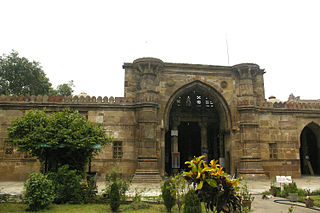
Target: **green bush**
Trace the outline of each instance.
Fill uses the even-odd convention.
[[[162,186],[161,189],[162,194],[161,195],[164,201],[164,205],[166,206],[167,212],[171,212],[172,207],[174,206],[176,201],[174,193],[170,190],[171,180],[169,179],[167,179]]]
[[[35,211],[46,208],[48,206],[53,202],[54,198],[54,189],[51,180],[47,179],[47,176],[40,174],[36,173],[32,173],[28,179],[26,181],[24,185],[24,191],[23,193],[24,197],[23,199],[24,203],[28,205],[30,210]]]
[[[120,193],[120,188],[116,182],[112,184],[111,183],[110,192],[110,205],[112,212],[117,212],[119,208],[120,204],[120,198],[121,200]]]
[[[122,177],[122,173],[119,171],[115,170],[111,170],[108,174],[107,172],[105,178],[106,184],[106,188],[102,191],[104,191],[103,195],[109,199],[110,196],[111,186],[113,183],[117,183],[117,184],[119,188],[121,201],[124,202],[126,199],[126,192],[128,191],[131,184],[131,178],[128,178]]]
[[[184,197],[184,204],[183,213],[201,213],[202,211],[201,207],[201,203],[195,191],[196,190],[191,189]]]
[[[320,189],[318,189],[313,191],[312,190],[311,195],[320,195]]]
[[[298,193],[298,189],[296,184],[294,181],[293,183],[285,184],[283,186],[283,190],[281,192],[281,197],[288,197],[289,195],[289,193]]]
[[[69,170],[69,166],[67,165],[63,165],[65,166],[60,167],[56,173],[54,172],[49,173],[48,176],[52,181],[54,186],[54,188],[56,195],[54,202],[58,204],[63,203],[83,203],[84,201],[84,194],[85,186],[81,183],[82,179],[82,175],[78,174],[79,173],[75,170]]]
[[[305,190],[300,188],[299,187],[297,191],[299,197],[300,196],[306,196],[308,192]]]
[[[86,203],[93,203],[97,202],[97,198],[96,200],[97,194],[97,187],[95,183],[95,177],[93,176],[87,176],[87,182],[83,184],[83,202]]]
[[[151,207],[150,204],[147,203],[142,201],[142,194],[145,190],[146,189],[138,190],[140,189],[135,189],[135,194],[133,198],[132,197],[132,202],[129,206],[129,209],[133,209],[134,210],[150,208]]]

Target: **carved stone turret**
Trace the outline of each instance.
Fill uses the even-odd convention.
[[[140,76],[140,89],[137,93],[137,101],[142,103],[145,102],[156,102],[158,97],[158,93],[155,88],[159,85],[158,75],[159,73],[162,69],[164,64],[160,59],[152,58],[141,58],[136,60],[133,63],[133,67],[139,72]]]

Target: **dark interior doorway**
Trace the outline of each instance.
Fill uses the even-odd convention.
[[[179,149],[180,155],[181,169],[185,170],[187,167],[184,163],[184,162],[189,161],[195,156],[200,156],[201,154],[201,130],[197,122],[181,122],[178,128],[179,135],[178,139]]]
[[[300,136],[301,145],[300,148],[300,162],[301,174],[306,175],[311,175],[311,171],[310,166],[310,164],[315,175],[320,175],[320,158],[318,144],[318,139],[313,129],[315,129],[308,126],[306,126],[303,130]]]
[[[220,106],[216,99],[210,96],[209,94],[198,88],[193,89],[188,91],[175,99],[170,110],[169,127],[165,137],[165,170],[168,175],[172,174],[172,172],[177,170],[172,168],[172,163],[177,161],[172,159],[172,154],[178,152],[180,157],[180,166],[178,170],[185,170],[186,168],[185,162],[190,160],[195,156],[200,156],[207,153],[208,160],[223,158],[225,149],[224,144],[224,136],[221,132],[220,121],[220,115],[217,106]],[[175,137],[177,137],[177,144],[178,149],[174,152],[173,144],[176,144],[176,140]],[[172,131],[177,133],[173,135]]]

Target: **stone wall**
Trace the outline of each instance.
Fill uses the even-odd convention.
[[[143,178],[147,175],[153,178],[159,178],[159,174],[163,177],[165,168],[165,135],[169,128],[169,118],[171,107],[178,96],[197,88],[214,100],[217,113],[220,117],[220,132],[223,136],[225,141],[225,154],[229,172],[252,177],[262,177],[278,175],[290,175],[297,178],[301,175],[299,150],[301,133],[308,124],[313,123],[319,127],[320,121],[320,100],[301,100],[293,96],[286,102],[278,102],[272,103],[265,100],[263,75],[265,71],[255,64],[241,64],[233,66],[220,66],[168,63],[152,58],[136,59],[133,63],[125,63],[123,67],[125,71],[125,97],[87,97],[35,96],[0,96],[0,180],[24,180],[30,172],[39,170],[39,163],[23,153],[19,153],[5,143],[7,136],[6,129],[12,120],[24,114],[27,110],[45,108],[51,112],[58,111],[68,107],[72,109],[76,109],[90,121],[100,123],[114,139],[115,142],[122,142],[123,155],[121,159],[114,159],[112,144],[103,147],[101,151],[92,161],[92,171],[97,171],[102,179],[105,172],[115,166],[129,176],[135,174]],[[316,133],[319,143],[320,131]]]
[[[99,178],[103,179],[105,172],[115,167],[124,172],[124,174],[133,175],[136,167],[135,133],[136,129],[135,110],[133,107],[135,100],[131,98],[93,97],[79,97],[43,96],[26,96],[22,97],[12,96],[0,96],[0,123],[1,127],[0,132],[0,181],[9,180],[25,180],[30,173],[35,171],[39,171],[40,165],[38,161],[25,155],[25,153],[20,153],[14,148],[6,144],[7,134],[6,130],[12,120],[24,114],[27,110],[34,109],[45,109],[52,112],[61,110],[67,107],[78,110],[82,115],[86,116],[89,121],[100,123],[106,129],[108,134],[114,138],[114,141],[122,141],[123,157],[120,159],[113,159],[112,143],[102,148],[101,152],[92,160],[92,171],[98,171]]]

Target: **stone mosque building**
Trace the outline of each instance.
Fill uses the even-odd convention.
[[[112,143],[102,148],[101,152],[92,161],[92,170],[98,171],[100,177],[104,178],[104,173],[114,167],[121,169],[123,173],[134,176],[134,181],[157,182],[164,176],[185,168],[184,162],[194,156],[205,155],[210,159],[218,159],[228,173],[255,178],[283,175],[298,177],[304,174],[320,174],[320,100],[301,100],[291,94],[287,102],[279,102],[273,97],[266,100],[264,89],[264,71],[256,64],[247,63],[230,66],[220,66],[172,63],[167,63],[155,58],[141,58],[123,65],[125,72],[124,97],[100,97],[78,96],[71,97],[49,96],[0,96],[0,180],[24,180],[31,171],[39,171],[40,164],[37,160],[17,151],[6,143],[7,137],[6,129],[12,120],[22,115],[28,110],[45,108],[49,111],[58,111],[67,107],[77,110],[91,121],[102,124],[107,131],[114,139]]]

